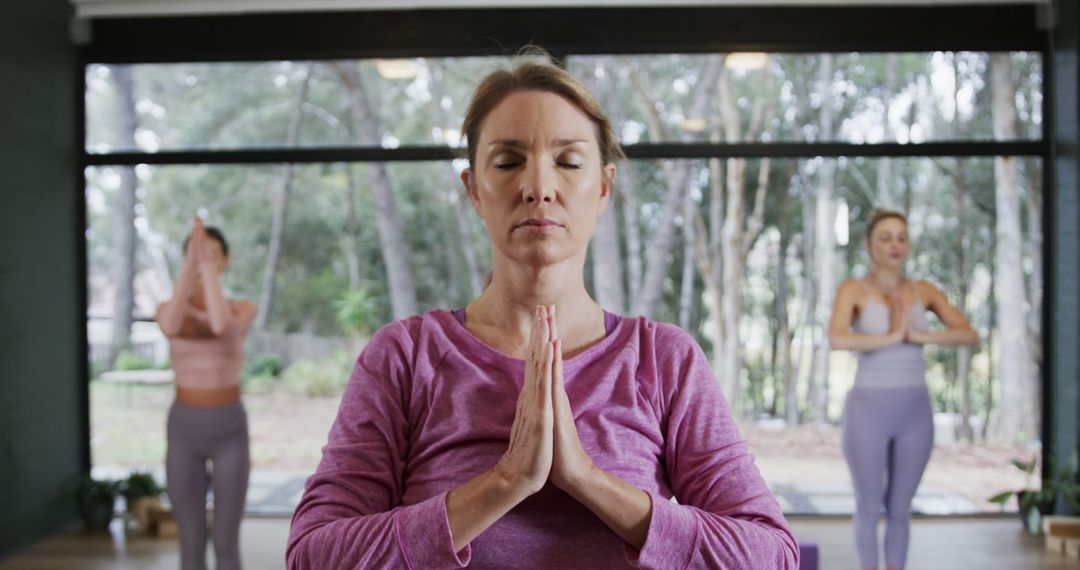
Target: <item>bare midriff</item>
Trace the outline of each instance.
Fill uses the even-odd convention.
[[[205,389],[185,388],[180,386],[176,386],[176,401],[187,406],[206,408],[213,408],[226,406],[240,400],[240,387],[236,386],[214,389]]]
[[[205,335],[179,336],[170,339],[170,351],[175,378],[176,400],[185,405],[207,408],[229,405],[240,399],[239,375],[242,364],[244,337],[241,331],[231,330],[220,336]]]

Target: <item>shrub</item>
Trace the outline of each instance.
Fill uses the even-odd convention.
[[[130,474],[127,480],[122,483],[122,494],[125,498],[126,503],[129,509],[130,509],[137,499],[144,497],[156,497],[160,496],[163,490],[157,483],[152,474],[148,472],[141,472],[135,471]]]
[[[245,375],[255,377],[275,377],[280,376],[285,367],[283,359],[279,355],[263,353],[255,356],[245,363]]]
[[[265,394],[273,392],[281,383],[280,378],[266,375],[258,375],[248,376],[244,375],[242,379],[244,393],[259,394]]]
[[[296,362],[285,369],[281,376],[281,383],[291,392],[296,394],[314,398],[323,397],[336,397],[342,394],[347,383],[351,372],[352,362],[348,354],[343,351],[339,351],[331,358],[318,361],[302,360]]]
[[[113,369],[120,371],[140,370],[153,369],[155,366],[152,360],[148,358],[136,355],[126,350],[120,352],[116,357]]]
[[[367,288],[350,289],[340,298],[335,301],[336,317],[339,325],[344,331],[365,336],[378,327],[380,310],[378,298]]]

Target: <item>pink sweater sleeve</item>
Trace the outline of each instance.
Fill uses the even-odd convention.
[[[403,470],[407,447],[407,423],[404,411],[411,382],[412,339],[402,322],[394,322],[377,331],[359,358],[351,376],[317,470],[306,482],[305,493],[293,516],[286,552],[288,569],[409,568],[458,568],[469,564],[470,548],[454,552],[443,492],[414,505],[401,506]]]
[[[665,462],[677,504],[652,493],[653,512],[645,544],[639,553],[628,549],[628,561],[641,568],[693,568],[796,569],[798,565],[798,546],[786,523],[775,498],[767,487],[743,441],[719,386],[700,347],[687,333],[669,325],[659,325],[654,348],[659,395],[666,418]]]

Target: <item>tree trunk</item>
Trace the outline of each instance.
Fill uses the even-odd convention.
[[[987,389],[987,396],[984,411],[981,438],[985,442],[988,438],[993,417],[993,412],[995,405],[994,393],[997,374],[995,367],[995,351],[997,323],[996,280],[997,273],[996,260],[992,257],[990,261],[991,269],[990,274],[989,295],[987,301],[987,309],[989,313],[988,322],[985,339],[988,354]],[[991,234],[991,241],[992,251],[996,251],[996,234]]]
[[[779,345],[777,349],[781,362],[785,424],[793,427],[798,421],[797,380],[791,353],[791,347],[793,336],[788,313],[788,279],[787,275],[789,240],[786,233],[781,230],[781,245],[778,258],[777,275],[777,299],[776,308],[777,312]],[[786,203],[786,191],[782,200]]]
[[[615,196],[613,194],[606,209],[598,220],[590,246],[593,292],[597,302],[607,310],[616,313],[624,313],[626,309],[623,280],[622,257],[620,249],[618,221]],[[622,116],[621,109],[616,110],[618,97],[613,95],[612,90],[598,84],[595,71],[603,68],[608,59],[604,57],[595,57],[590,60],[593,68],[581,74],[582,81],[587,90],[595,96],[603,108],[611,110],[613,117]]]
[[[681,161],[672,176],[668,177],[667,194],[661,219],[656,231],[651,240],[646,255],[646,268],[639,294],[636,298],[635,312],[651,317],[655,312],[659,302],[670,259],[670,253],[674,240],[675,222],[679,209],[683,204],[683,195],[687,188],[692,163],[688,161]],[[723,56],[714,55],[708,57],[704,68],[692,94],[687,117],[703,117],[717,89],[718,77],[723,66]],[[655,104],[645,100],[644,105],[647,109],[655,109]],[[693,139],[684,132],[681,138],[688,142]]]
[[[478,264],[475,240],[472,233],[470,220],[476,215],[472,210],[457,173],[451,163],[446,164],[444,183],[447,201],[452,205],[447,211],[447,216],[456,233],[464,261],[469,288],[468,295],[470,300],[478,297],[484,287],[483,273]],[[441,103],[444,97],[443,78],[445,70],[440,64],[428,61],[432,72],[432,79],[430,83],[432,123],[442,129],[449,129],[450,122]]]
[[[623,279],[615,203],[610,201],[607,208],[599,218],[591,245],[593,276],[593,282],[598,303],[609,311],[620,314],[625,312],[625,301],[623,293]]]
[[[356,211],[358,196],[358,189],[352,164],[344,164],[347,185],[346,200],[346,234],[344,238],[344,248],[348,269],[350,289],[355,290],[361,288],[360,265],[360,255],[358,245],[358,235],[359,231]]]
[[[417,313],[417,304],[414,281],[410,267],[408,246],[397,210],[387,169],[385,163],[371,163],[369,169],[371,174],[372,192],[376,208],[376,225],[382,254],[387,272],[387,283],[390,296],[393,319],[400,319]],[[380,138],[378,121],[357,69],[350,63],[335,63],[334,67],[347,92],[352,131],[357,143],[367,146],[380,146]]]
[[[835,175],[836,162],[832,159],[824,159],[821,169],[815,204],[816,256],[818,287],[816,318],[819,328],[829,321],[834,293],[834,240],[835,210],[832,197]],[[820,77],[822,98],[819,120],[821,140],[827,141],[832,139],[834,118],[831,93],[832,77],[832,54],[822,54],[821,59]],[[817,399],[811,403],[817,407],[817,421],[828,422],[829,384],[829,362],[830,352],[827,336],[822,328],[820,339],[820,348],[817,352],[819,361],[816,367],[819,375]]]
[[[896,91],[896,68],[898,56],[896,53],[887,53],[885,57],[884,77],[885,81],[882,102],[884,109],[884,142],[889,143],[896,142],[889,120],[889,109]],[[892,161],[889,157],[878,158],[877,179],[877,202],[875,206],[892,209],[896,208],[895,198],[892,192]]]
[[[1028,282],[1028,330],[1033,355],[1034,373],[1042,366],[1042,332],[1041,328],[1042,316],[1043,283],[1042,232],[1041,182],[1039,176],[1038,159],[1027,158],[1025,162],[1025,189],[1026,213],[1028,223],[1027,232],[1027,251],[1032,263],[1031,273]]]
[[[725,197],[725,175],[722,161],[714,158],[709,160],[710,192],[709,223],[707,232],[702,224],[700,242],[707,244],[700,269],[705,280],[708,318],[714,336],[712,360],[712,367],[725,391],[725,398],[729,397],[727,390],[731,387],[726,385],[722,375],[727,363],[725,359],[726,330],[724,315],[725,291],[723,285],[723,267],[725,260],[722,253],[722,244],[726,198]]]
[[[994,161],[996,214],[997,305],[1001,350],[999,363],[1000,405],[992,433],[999,439],[1013,441],[1030,439],[1038,436],[1039,416],[1038,389],[1033,372],[1033,354],[1029,343],[1025,307],[1026,303],[1022,268],[1023,248],[1021,226],[1021,205],[1018,184],[1017,161],[1016,157],[996,157]],[[992,113],[995,140],[1015,140],[1017,135],[1015,123],[1015,86],[1012,79],[1010,53],[996,53],[991,55]]]
[[[694,295],[694,264],[695,220],[696,204],[692,192],[687,191],[684,198],[683,229],[684,244],[679,311],[679,327],[685,330],[690,330]]]
[[[476,245],[472,229],[471,218],[474,214],[468,206],[466,199],[460,198],[455,201],[455,208],[457,215],[454,221],[466,266],[469,288],[469,300],[477,298],[485,287],[483,273],[480,269],[477,257]]]
[[[741,284],[743,269],[743,260],[741,254],[742,227],[745,208],[744,199],[745,159],[728,159],[726,171],[726,205],[721,244],[723,301],[722,305],[723,341],[720,346],[722,367],[718,371],[725,396],[733,413],[739,415],[740,378],[742,354],[739,331],[739,324],[741,317]]]
[[[129,348],[133,318],[136,238],[135,217],[137,179],[134,166],[118,167],[120,182],[112,208],[112,255],[111,278],[115,288],[113,296],[111,341],[106,364],[111,368],[120,352]],[[137,147],[134,136],[137,128],[132,72],[131,65],[109,66],[115,82],[118,120],[117,142],[122,150],[132,150]]]
[[[965,179],[962,172],[961,160],[955,160],[956,168],[954,172],[954,196],[956,208],[957,228],[954,237],[957,258],[956,265],[958,288],[957,308],[966,313],[968,289],[968,277],[966,269],[966,211],[965,198],[967,191]],[[961,437],[972,444],[974,435],[971,426],[971,395],[970,374],[972,358],[972,347],[962,346],[956,350],[957,366],[957,381],[960,393],[959,410],[961,418]]]
[[[283,169],[272,221],[271,231],[263,282],[257,306],[257,311],[254,326],[259,330],[266,330],[267,325],[272,308],[275,291],[276,277],[279,264],[286,220],[291,192],[291,183],[294,167],[293,163],[285,163]],[[314,64],[308,64],[300,88],[295,109],[290,119],[285,146],[290,147],[294,146],[298,140],[304,117],[303,108],[307,98],[310,81]]]
[[[966,251],[966,204],[967,186],[963,168],[965,163],[960,159],[955,159],[952,176],[954,184],[954,196],[956,212],[957,228],[954,237],[958,290],[957,307],[963,312],[967,312],[968,281]],[[970,377],[973,352],[971,347],[961,346],[956,351],[957,367],[957,383],[959,387],[959,413],[961,417],[961,437],[970,444],[974,442],[974,434],[971,423],[972,411],[972,398]],[[956,106],[959,99],[959,77],[956,61],[956,54],[952,54],[953,62],[952,66],[954,85],[953,99],[954,103],[954,111],[950,124],[950,135],[954,138],[958,135],[959,113]]]

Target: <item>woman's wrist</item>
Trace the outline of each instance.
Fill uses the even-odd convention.
[[[568,475],[560,486],[562,490],[580,502],[594,492],[594,490],[608,474],[590,462],[586,467],[579,472]]]
[[[527,497],[540,491],[546,481],[533,481],[516,470],[509,467],[502,458],[489,471],[492,478],[502,491],[520,496],[518,500],[522,500]]]

